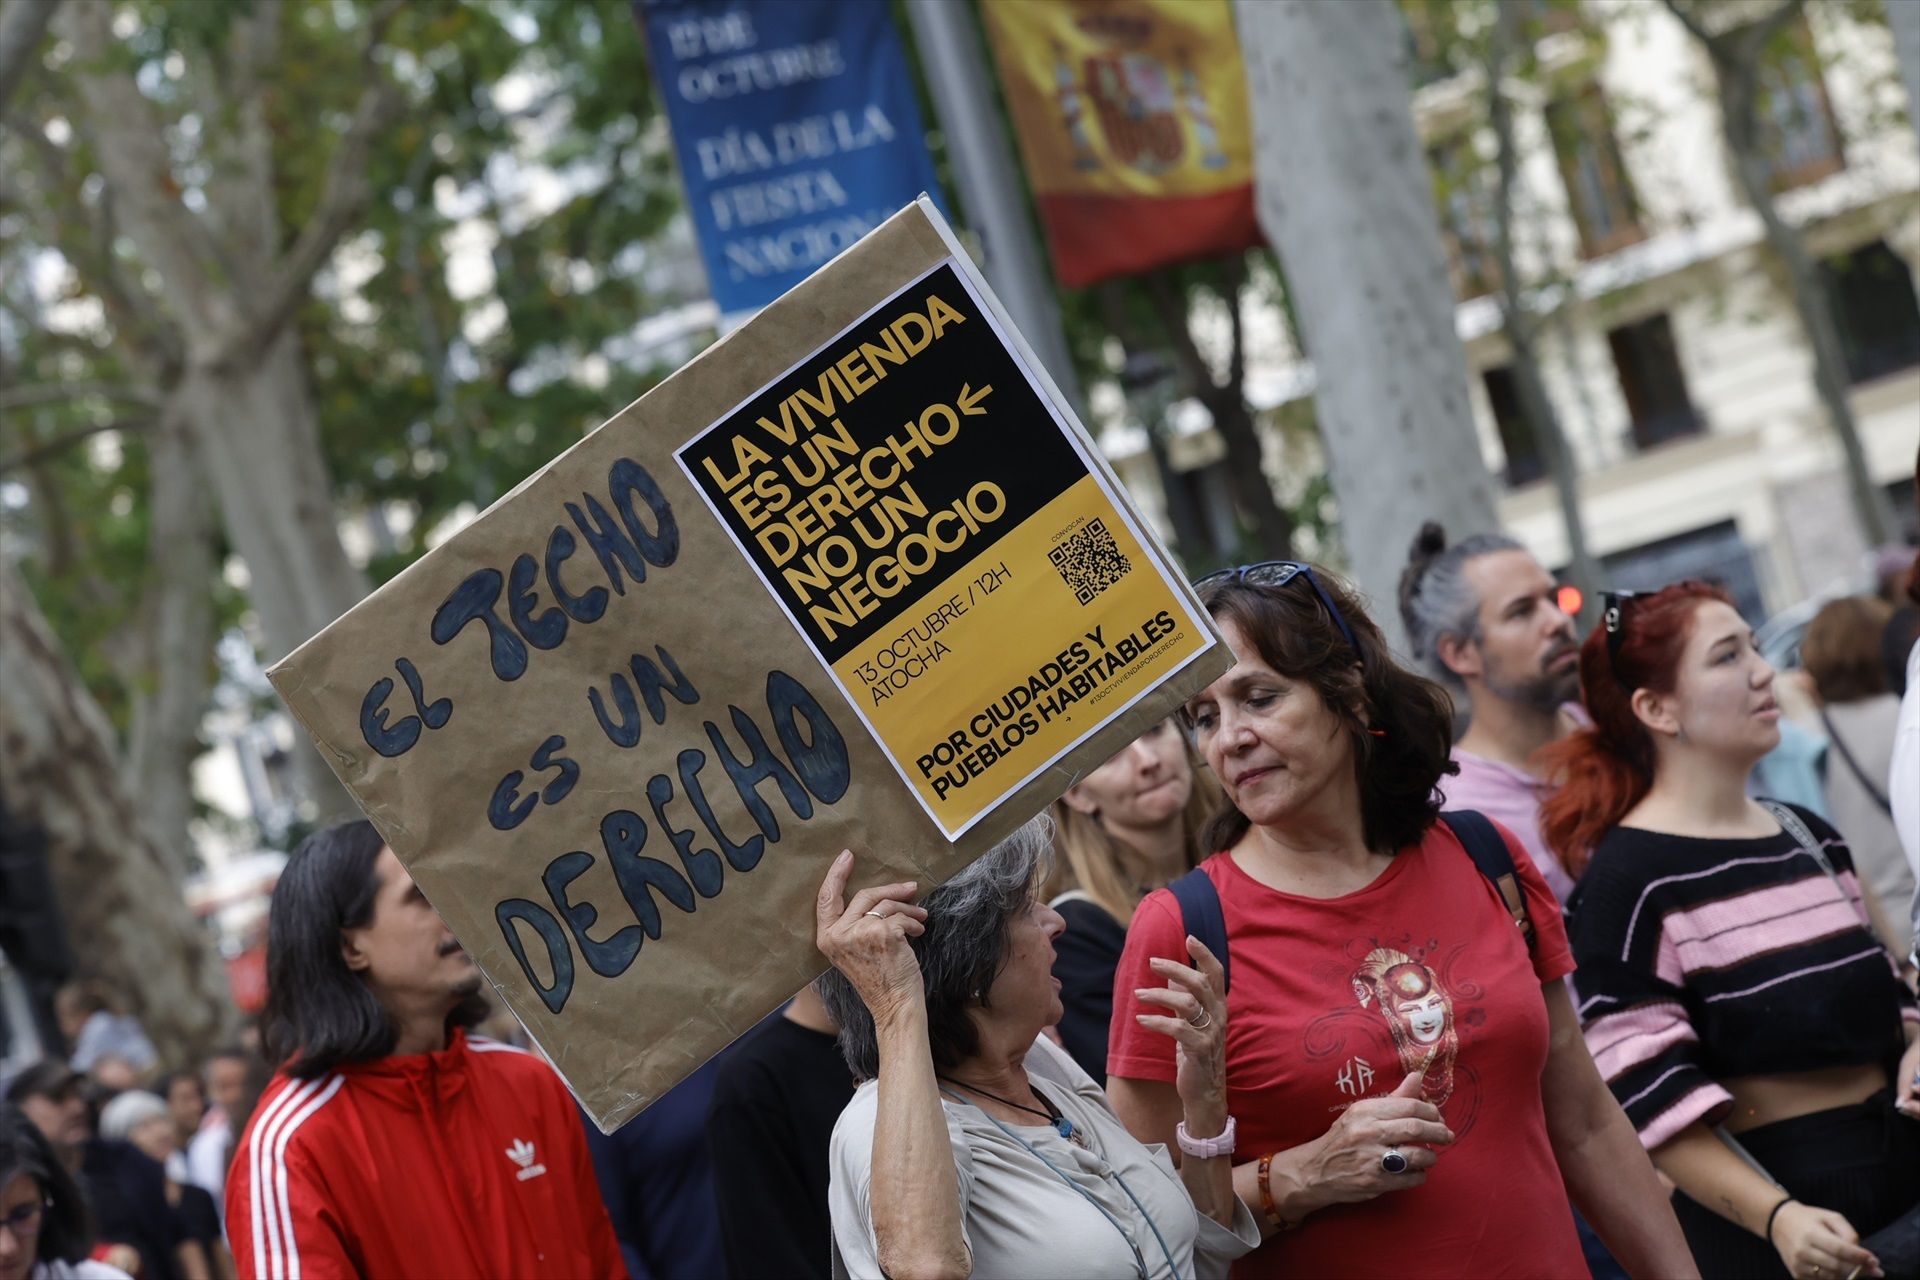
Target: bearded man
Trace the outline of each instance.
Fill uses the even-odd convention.
[[[1471,721],[1451,754],[1460,773],[1441,782],[1447,809],[1475,809],[1503,823],[1519,837],[1563,906],[1575,885],[1539,833],[1539,808],[1549,788],[1538,772],[1537,753],[1570,729],[1577,716],[1562,710],[1579,699],[1578,640],[1574,619],[1560,607],[1555,578],[1513,538],[1484,532],[1449,547],[1439,525],[1428,522],[1415,540],[1400,586],[1401,615],[1416,656],[1466,705]]]

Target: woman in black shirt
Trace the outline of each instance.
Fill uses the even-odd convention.
[[[1562,785],[1543,808],[1543,831],[1571,871],[1585,870],[1571,907],[1579,1011],[1592,1056],[1657,1163],[1679,1188],[1674,1205],[1703,1276],[1794,1276],[1818,1280],[1883,1274],[1863,1239],[1920,1201],[1920,1125],[1901,1112],[1915,1092],[1914,1002],[1872,930],[1846,846],[1837,832],[1809,812],[1746,797],[1748,773],[1780,739],[1772,669],[1754,648],[1751,631],[1718,588],[1684,582],[1651,595],[1608,600],[1603,626],[1582,646],[1582,686],[1593,725],[1554,748]]]
[[[1198,848],[1197,837],[1219,799],[1210,776],[1197,769],[1183,733],[1171,717],[1157,725],[1102,765],[1083,776],[1052,808],[1057,856],[1048,904],[1066,920],[1066,931],[1057,941],[1053,974],[1062,984],[1063,1015],[1057,1029],[1068,1054],[1096,1081],[1105,1081],[1113,980],[1133,912],[1144,895],[1191,869],[1209,852]]]

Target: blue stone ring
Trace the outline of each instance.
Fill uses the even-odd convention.
[[[1409,1170],[1409,1162],[1403,1153],[1397,1149],[1389,1148],[1383,1154],[1380,1161],[1382,1169],[1387,1173],[1393,1175],[1403,1174]]]

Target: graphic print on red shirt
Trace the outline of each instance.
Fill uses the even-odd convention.
[[[1445,825],[1436,824],[1417,846],[1402,850],[1370,885],[1339,898],[1317,899],[1281,892],[1253,879],[1225,852],[1202,864],[1220,894],[1232,961],[1227,1030],[1228,1107],[1239,1123],[1238,1163],[1317,1139],[1357,1100],[1387,1096],[1412,1071],[1423,1071],[1423,1092],[1456,1134],[1423,1185],[1319,1211],[1234,1265],[1234,1276],[1545,1276],[1586,1274],[1563,1183],[1547,1137],[1540,1087],[1550,1039],[1542,987],[1573,970],[1557,901],[1517,841],[1504,829],[1538,937],[1532,956],[1497,892]],[[1165,984],[1148,965],[1153,957],[1183,958],[1186,929],[1170,891],[1151,894],[1136,913],[1115,981],[1116,994]],[[1130,1014],[1152,1010],[1117,998],[1107,1065],[1111,1076],[1172,1082],[1175,1073],[1171,1040],[1140,1027]]]

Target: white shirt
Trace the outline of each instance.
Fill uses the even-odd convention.
[[[225,1124],[199,1131],[190,1142],[186,1154],[187,1180],[209,1192],[220,1211],[223,1223],[225,1209],[224,1184],[233,1149],[233,1134]]]
[[[1091,1144],[1082,1149],[1046,1125],[1000,1127],[976,1107],[942,1097],[962,1200],[962,1227],[973,1261],[974,1280],[1020,1277],[1024,1280],[1110,1279],[1137,1275],[1142,1262],[1153,1280],[1170,1279],[1167,1253],[1178,1276],[1223,1275],[1225,1261],[1242,1256],[1259,1244],[1259,1232],[1247,1207],[1236,1199],[1232,1231],[1198,1212],[1162,1144],[1146,1147],[1132,1137],[1112,1111],[1102,1090],[1058,1046],[1041,1036],[1024,1060],[1031,1081]],[[829,1202],[833,1236],[833,1274],[837,1277],[881,1277],[869,1203],[877,1082],[861,1085],[838,1122],[831,1141]]]
[[[133,1280],[127,1273],[108,1264],[90,1259],[82,1259],[78,1262],[68,1263],[60,1260],[36,1262],[29,1274],[30,1280]]]

